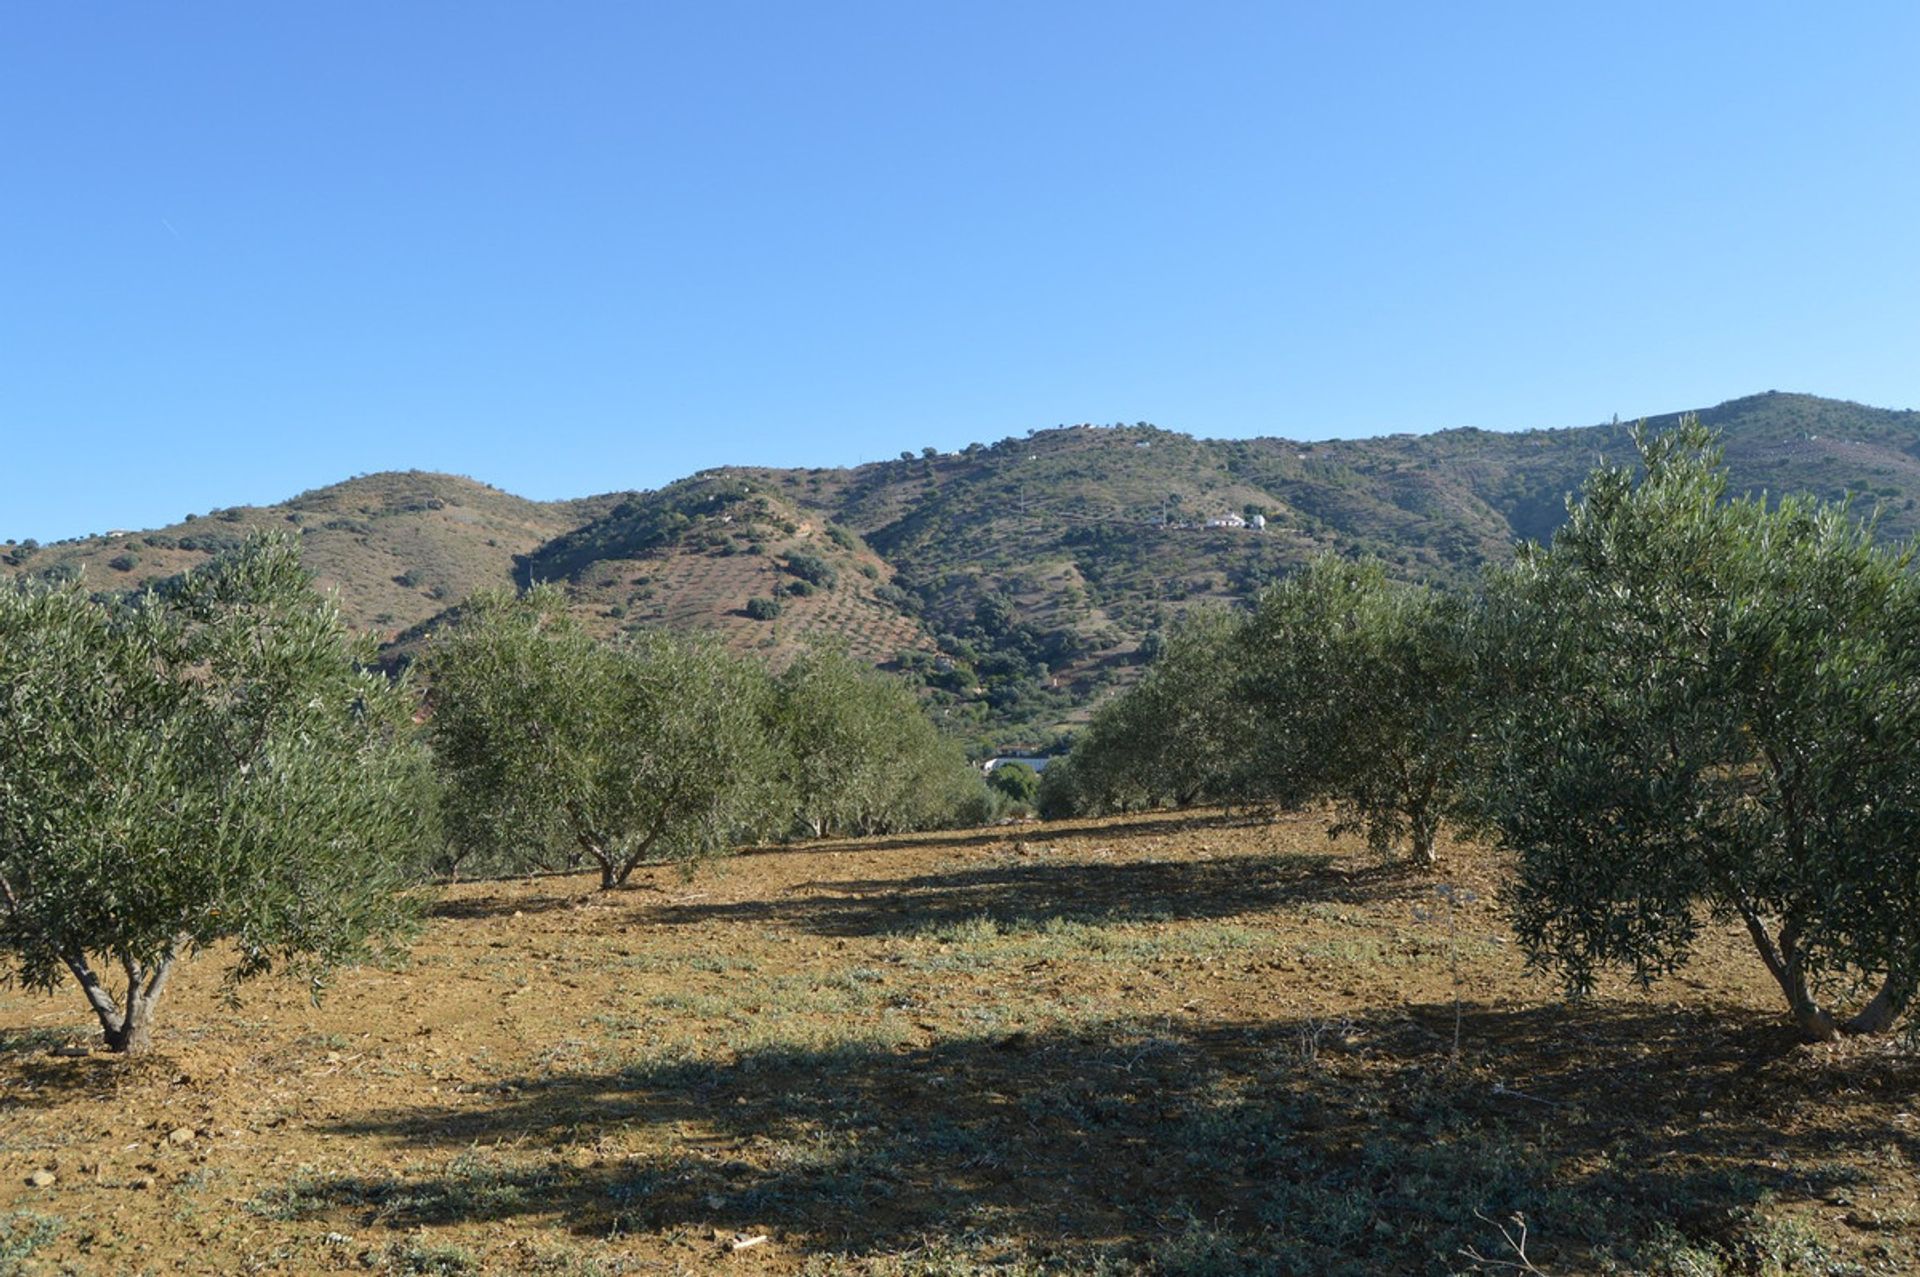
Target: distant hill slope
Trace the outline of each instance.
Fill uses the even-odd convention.
[[[785,470],[745,467],[707,471],[659,489],[548,503],[528,501],[468,479],[411,471],[361,477],[266,507],[238,507],[151,532],[93,537],[5,555],[12,572],[85,572],[96,588],[127,588],[186,569],[259,527],[297,528],[321,582],[337,588],[350,620],[408,652],[450,607],[476,589],[545,580],[565,582],[588,621],[604,634],[653,624],[715,632],[731,645],[784,661],[803,643],[830,636],[875,663],[892,662],[923,678],[948,722],[983,739],[1038,738],[1052,725],[1077,720],[1103,691],[1134,676],[1142,648],[1184,608],[1240,600],[1322,550],[1379,555],[1404,577],[1458,583],[1510,555],[1517,539],[1546,539],[1563,519],[1566,498],[1596,464],[1630,455],[1627,425],[1496,433],[1467,429],[1349,441],[1203,440],[1144,425],[1050,429],[946,454],[929,450],[855,468]],[[1920,530],[1920,414],[1772,391],[1699,412],[1723,436],[1736,488],[1851,498],[1894,539]],[[1207,527],[1208,521],[1257,516],[1264,528]]]
[[[13,546],[14,571],[67,574],[83,570],[95,589],[128,590],[175,575],[237,544],[251,531],[272,529],[298,533],[306,562],[324,588],[338,590],[342,610],[351,625],[389,638],[481,588],[512,585],[518,560],[615,503],[612,498],[544,503],[530,501],[463,477],[411,471],[375,474],[316,489],[274,505],[229,507],[151,531],[107,534],[54,544],[23,557]]]

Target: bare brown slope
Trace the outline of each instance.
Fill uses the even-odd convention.
[[[301,536],[303,558],[323,588],[336,590],[347,622],[388,639],[476,590],[512,585],[517,561],[606,507],[606,498],[544,503],[521,498],[467,478],[420,471],[376,473],[310,491],[275,505],[230,507],[147,532],[112,533],[44,547],[11,570],[84,574],[95,589],[123,590],[157,582],[198,565],[258,530],[292,531]]]

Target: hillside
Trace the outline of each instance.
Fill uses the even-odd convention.
[[[82,571],[95,589],[137,589],[185,571],[238,544],[250,532],[273,529],[298,532],[305,561],[325,589],[336,590],[348,623],[388,639],[480,589],[511,584],[519,560],[612,504],[606,499],[543,503],[526,500],[467,478],[408,470],[370,475],[306,492],[276,505],[227,507],[149,531],[110,533],[58,543],[24,554],[19,546],[8,547],[15,571],[67,576]]]
[[[713,469],[655,490],[541,504],[464,478],[415,472],[368,475],[264,507],[234,507],[157,530],[86,538],[36,549],[9,546],[1,563],[14,572],[85,573],[96,588],[130,588],[183,571],[257,527],[297,528],[321,582],[338,589],[349,620],[408,652],[450,607],[475,589],[541,580],[564,581],[600,633],[651,625],[715,631],[731,645],[784,662],[800,644],[826,637],[924,679],[948,723],[984,743],[1040,739],[1138,671],[1142,647],[1187,607],[1237,602],[1317,553],[1376,554],[1407,578],[1459,584],[1509,555],[1517,539],[1548,537],[1563,517],[1565,499],[1596,463],[1629,455],[1629,428],[1621,424],[1503,433],[1466,429],[1348,441],[1204,440],[1143,424],[1063,427],[943,454],[932,449],[850,469]],[[1736,488],[1853,498],[1893,538],[1920,530],[1920,414],[1771,391],[1700,411],[1723,435]],[[1209,520],[1257,515],[1264,528],[1206,527]]]

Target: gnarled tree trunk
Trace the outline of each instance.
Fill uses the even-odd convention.
[[[1888,1031],[1911,999],[1911,985],[1889,973],[1878,992],[1854,1016],[1843,1018],[1818,1002],[1807,982],[1802,953],[1798,946],[1800,927],[1792,920],[1783,923],[1776,941],[1762,921],[1745,903],[1739,909],[1761,958],[1782,989],[1796,1027],[1807,1042],[1829,1042],[1841,1037],[1879,1034]]]
[[[116,1053],[141,1054],[151,1048],[153,1021],[175,962],[175,952],[170,952],[150,968],[125,955],[120,959],[128,980],[124,1005],[104,986],[82,955],[67,955],[63,960],[75,977],[101,1025],[107,1046]]]

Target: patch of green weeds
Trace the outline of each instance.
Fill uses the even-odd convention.
[[[1208,957],[1272,944],[1273,934],[1262,928],[1220,923],[1169,924],[1130,916],[1126,922],[1103,922],[1054,917],[1039,919],[1022,916],[1003,918],[983,914],[958,921],[933,924],[905,933],[899,960],[909,969],[927,972],[987,968],[1045,960],[1133,966],[1170,957]]]
[[[0,1217],[0,1277],[11,1277],[23,1271],[26,1262],[37,1250],[53,1241],[66,1225],[61,1217],[48,1215],[30,1210],[17,1210]]]
[[[417,1239],[410,1239],[389,1246],[382,1257],[383,1271],[390,1274],[403,1274],[415,1277],[457,1277],[481,1271],[481,1262],[465,1249],[456,1246],[431,1244]]]

